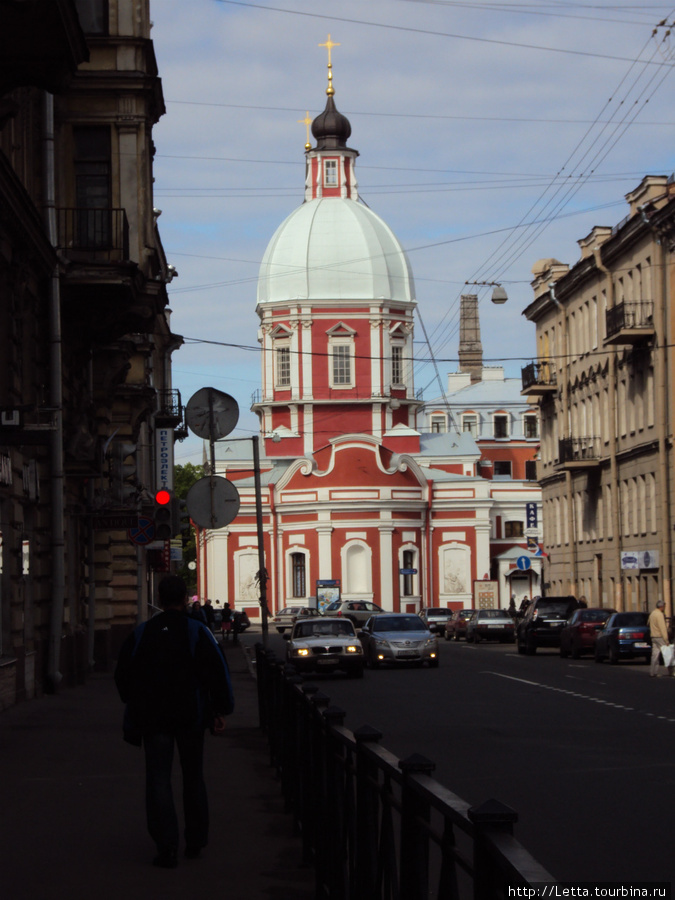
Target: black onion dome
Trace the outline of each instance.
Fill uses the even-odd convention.
[[[346,142],[351,134],[351,125],[348,119],[337,110],[332,95],[329,95],[324,111],[315,118],[311,126],[312,133],[317,142],[317,150],[346,148]]]

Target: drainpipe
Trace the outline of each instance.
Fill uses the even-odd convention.
[[[47,672],[47,689],[55,693],[63,677],[60,668],[61,645],[62,641],[65,592],[64,487],[62,363],[61,308],[59,267],[57,263],[51,276],[49,302],[50,378],[50,403],[55,419],[55,427],[51,434],[51,529],[52,535],[51,612],[48,647]],[[49,241],[55,247],[58,241],[56,224],[55,193],[54,101],[51,94],[45,92],[44,134],[45,217]]]
[[[565,487],[567,498],[568,520],[571,530],[568,550],[563,550],[564,570],[564,575],[567,582],[567,591],[562,593],[572,593],[576,596],[576,582],[577,576],[576,555],[577,551],[576,544],[575,509],[571,471],[568,468],[565,472]],[[561,317],[563,351],[564,359],[568,361],[562,365],[569,365],[567,319],[564,307],[555,295],[555,281],[548,284],[550,298],[557,308]],[[568,387],[569,377],[563,377],[562,387],[563,420],[565,427],[565,437],[572,437],[571,432]]]
[[[615,578],[614,587],[614,597],[611,606],[620,611],[624,611],[623,586],[623,579],[621,567],[622,536],[621,529],[621,492],[617,459],[618,445],[618,413],[616,379],[616,350],[613,346],[609,352],[609,369],[608,390],[610,433],[610,487],[614,487],[615,494],[612,506],[612,527],[615,552],[615,559],[613,569],[619,576]],[[596,267],[605,276],[607,288],[607,309],[613,308],[615,304],[614,284],[612,274],[604,265],[601,258],[601,248],[596,246],[593,250]]]

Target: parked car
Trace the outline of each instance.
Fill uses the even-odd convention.
[[[517,635],[518,653],[523,654],[533,655],[539,647],[559,647],[561,632],[567,621],[572,611],[576,608],[577,602],[574,596],[550,596],[534,598],[528,607],[524,616],[517,626]]]
[[[430,607],[428,608],[423,608],[420,613],[420,617],[427,625],[432,632],[440,633],[444,633],[446,623],[454,611],[446,607]]]
[[[450,618],[446,623],[445,628],[445,640],[453,639],[458,642],[462,637],[466,637],[467,622],[476,611],[475,609],[463,609],[454,612]]]
[[[624,612],[611,615],[604,627],[598,634],[595,647],[594,656],[596,662],[600,663],[607,657],[612,664],[618,663],[620,659],[629,659],[640,658],[645,664],[651,661],[651,634],[648,625],[648,613],[642,612]]]
[[[382,613],[373,616],[366,622],[359,634],[359,639],[363,646],[367,665],[375,669],[382,663],[415,663],[420,665],[426,661],[431,668],[439,665],[438,644],[437,639],[418,615],[402,613]]]
[[[584,653],[594,653],[597,636],[607,620],[617,610],[598,608],[580,608],[574,611],[561,631],[560,640],[560,656],[565,658],[571,655],[573,659],[578,659]]]
[[[515,642],[515,624],[513,619],[507,611],[496,609],[482,609],[475,611],[467,623],[466,630],[466,641],[478,643],[482,640],[497,640],[501,642]]]
[[[371,616],[383,613],[385,611],[376,604],[370,601],[348,601],[336,600],[327,605],[324,611],[324,615],[335,616],[344,616],[352,621],[356,627],[362,627]]]
[[[298,618],[316,616],[320,615],[317,608],[298,605],[283,608],[274,616],[271,619],[271,623],[276,629],[278,633],[282,634],[293,626]]]
[[[353,623],[346,618],[320,616],[300,619],[296,621],[289,636],[286,651],[287,660],[299,671],[329,671],[342,670],[352,677],[359,678],[363,676],[364,664],[364,655],[362,646],[357,637]]]

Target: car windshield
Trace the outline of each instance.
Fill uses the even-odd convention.
[[[567,616],[569,609],[569,601],[565,600],[566,601],[557,601],[541,602],[537,605],[537,609],[540,614],[551,615]]]
[[[330,636],[355,636],[355,632],[352,623],[348,620],[336,622],[314,621],[304,621],[296,625],[294,632],[294,638],[306,638],[325,635]]]
[[[427,628],[419,617],[410,615],[412,616],[389,617],[385,616],[378,616],[373,628],[381,632],[408,631],[427,631]]]
[[[646,613],[636,612],[628,613],[617,614],[614,618],[612,624],[616,627],[627,627],[642,626],[647,624],[648,615]]]
[[[484,610],[479,612],[478,617],[479,619],[500,618],[509,618],[508,614],[500,610],[492,609]]]

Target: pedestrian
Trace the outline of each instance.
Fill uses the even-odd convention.
[[[508,609],[509,614],[512,618],[516,618],[517,614],[517,611],[515,599],[515,594],[511,596],[510,603]]]
[[[213,627],[215,620],[215,612],[212,605],[211,600],[207,598],[205,601],[202,611],[204,615],[207,624],[209,628],[213,631]]]
[[[577,603],[577,608],[587,608],[588,604],[585,595],[581,595],[578,600]]]
[[[223,607],[222,622],[222,631],[224,639],[228,641],[232,628],[232,610],[228,602],[226,602]]]
[[[192,602],[190,609],[190,616],[196,619],[204,624],[207,624],[207,620],[206,616],[203,611],[199,600],[197,599]]]
[[[233,695],[228,667],[219,645],[205,624],[187,614],[187,594],[185,582],[179,576],[165,576],[158,586],[159,604],[163,611],[137,627],[123,643],[115,672],[115,680],[121,699],[126,705],[124,721],[124,740],[144,748],[146,776],[146,809],[148,830],[158,849],[152,865],[173,869],[177,864],[179,829],[171,782],[174,745],[178,748],[183,782],[185,857],[197,858],[208,841],[209,811],[203,768],[204,733],[208,727],[214,735],[225,730],[225,717],[233,711]]]
[[[659,661],[662,648],[670,643],[669,638],[667,625],[664,612],[665,606],[665,602],[661,599],[657,601],[655,609],[650,614],[648,620],[648,624],[651,634],[652,648],[650,674],[651,677],[658,677]],[[673,676],[673,665],[668,666],[668,675]]]

